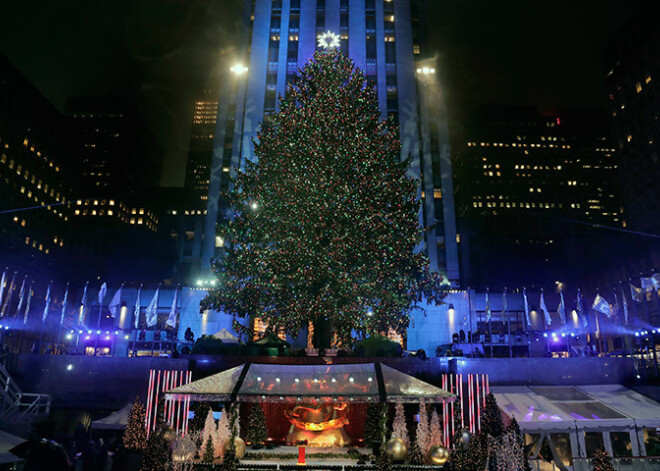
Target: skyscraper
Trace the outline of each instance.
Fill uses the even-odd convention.
[[[197,197],[199,207],[204,207],[208,196],[209,175],[213,150],[213,142],[216,123],[218,106],[217,93],[210,89],[204,89],[195,100],[186,170],[185,187],[189,192],[194,193]]]
[[[239,46],[244,62],[233,65],[230,76],[224,83],[220,96],[214,141],[201,265],[207,267],[217,245],[222,244],[215,237],[216,222],[226,216],[226,208],[220,194],[229,188],[229,177],[255,158],[252,140],[256,138],[260,123],[270,114],[277,110],[277,97],[285,94],[287,85],[298,70],[308,62],[317,48],[319,35],[328,31],[340,36],[340,47],[366,75],[368,82],[374,85],[383,118],[391,114],[398,120],[402,145],[401,158],[411,158],[410,176],[420,179],[419,195],[423,200],[420,222],[426,228],[425,246],[431,262],[431,270],[445,273],[452,282],[458,282],[458,262],[450,156],[445,109],[437,78],[440,73],[434,60],[422,53],[422,37],[423,0],[245,0],[243,12],[244,26]]]

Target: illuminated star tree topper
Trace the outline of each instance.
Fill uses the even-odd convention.
[[[319,35],[318,40],[318,46],[327,49],[334,49],[340,47],[340,36],[330,31],[327,31]]]

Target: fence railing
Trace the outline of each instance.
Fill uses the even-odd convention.
[[[623,458],[612,458],[612,463],[616,471],[660,471],[660,457],[627,457]],[[592,458],[573,458],[573,466],[565,466],[566,469],[574,471],[592,471],[594,467]],[[553,462],[549,462],[542,460],[530,460],[531,470],[538,471],[562,471],[562,469]]]

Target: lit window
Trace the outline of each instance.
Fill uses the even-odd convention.
[[[650,83],[652,79],[650,75],[648,75],[645,79],[645,83],[648,84]]]
[[[642,86],[640,82],[637,82],[635,86],[636,92],[639,93],[642,91]]]
[[[629,133],[626,137],[627,142],[631,142],[632,138],[632,135],[630,134]]]

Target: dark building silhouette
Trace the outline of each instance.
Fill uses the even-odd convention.
[[[205,208],[208,195],[209,178],[213,149],[213,141],[215,130],[218,105],[217,92],[206,88],[197,97],[194,104],[193,117],[186,170],[185,187],[188,192],[195,194],[198,208]]]

